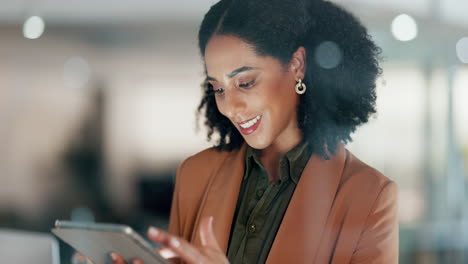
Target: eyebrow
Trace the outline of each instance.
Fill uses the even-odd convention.
[[[235,70],[228,74],[226,75],[230,78],[231,78],[242,72],[247,71],[259,69],[260,68],[251,67],[247,66],[243,66]],[[215,78],[208,76],[207,75],[207,80],[210,81],[218,81]]]

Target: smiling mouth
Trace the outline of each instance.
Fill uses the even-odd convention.
[[[259,115],[249,120],[239,123],[241,133],[245,135],[247,135],[253,133],[258,127],[260,123],[261,119],[261,115]]]
[[[239,123],[238,123],[242,128],[246,129],[252,126],[256,123],[258,122],[258,120],[262,117],[260,115],[256,116],[256,117],[246,121]]]

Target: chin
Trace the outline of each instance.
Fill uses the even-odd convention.
[[[248,138],[244,137],[245,142],[251,147],[255,149],[263,149],[267,148],[270,144],[269,141],[265,140],[261,140],[253,138],[246,139]]]

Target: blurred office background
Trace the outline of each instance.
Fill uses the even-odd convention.
[[[14,1],[0,0],[0,228],[36,232],[49,232],[56,219],[71,219],[81,221],[118,222],[132,225],[143,234],[148,224],[166,227],[176,165],[185,158],[209,146],[202,126],[197,133],[195,111],[201,95],[200,83],[203,79],[203,69],[197,46],[197,30],[203,15],[216,0],[60,1],[56,0]],[[400,190],[400,263],[468,263],[468,194],[466,190],[468,167],[468,2],[464,0],[335,0],[360,18],[383,51],[383,74],[378,81],[378,115],[358,130],[349,148],[359,157],[398,183]],[[69,251],[62,245],[62,263],[68,263]]]

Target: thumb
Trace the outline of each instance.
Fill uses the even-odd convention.
[[[213,227],[213,218],[214,217],[210,216],[208,217],[204,217],[201,221],[201,222],[199,230],[202,246],[206,247],[221,251],[221,249],[218,243],[214,234]]]

